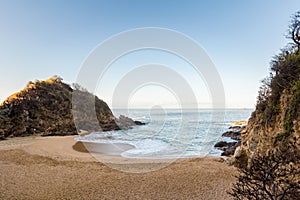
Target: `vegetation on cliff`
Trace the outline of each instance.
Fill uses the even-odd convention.
[[[292,38],[295,44],[290,44],[274,57],[271,63],[271,71],[269,77],[266,78],[260,88],[257,100],[256,110],[253,112],[248,125],[246,133],[242,138],[242,144],[248,155],[258,152],[262,153],[270,149],[283,146],[288,146],[291,148],[300,149],[300,66],[300,54],[299,50],[300,40],[300,12],[298,12],[293,16],[288,33],[288,38]]]
[[[280,53],[274,57],[271,63],[271,71],[269,77],[263,80],[258,95],[256,109],[249,120],[247,128],[245,132],[241,137],[241,147],[237,159],[236,165],[239,167],[240,175],[237,182],[230,193],[235,199],[300,199],[300,11],[293,16],[288,32],[287,38],[292,39],[293,43],[282,49]]]
[[[0,106],[0,138],[3,138],[16,136],[39,135],[72,135],[77,134],[77,131],[84,130],[85,132],[98,131],[104,130],[102,131],[126,129],[138,123],[129,118],[122,116],[119,119],[115,118],[110,109],[106,103],[87,91],[77,87],[73,89],[68,85],[62,82],[60,77],[55,76],[46,80],[42,81],[29,82],[25,88],[7,98]],[[87,114],[86,106],[84,102],[87,102],[92,99],[95,104],[93,106],[97,117],[94,121],[91,114]],[[80,105],[76,108],[72,108],[72,95],[75,91]],[[76,127],[75,127],[73,115],[74,113],[78,117]]]

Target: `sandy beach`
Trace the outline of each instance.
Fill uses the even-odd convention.
[[[64,137],[35,137],[13,138],[6,140],[0,142],[0,199],[232,199],[226,192],[235,180],[234,175],[237,173],[235,168],[227,165],[221,158],[215,157],[196,158],[172,160],[134,159],[125,158],[115,155],[105,155],[97,154],[97,159],[90,154],[82,144],[75,141],[75,136],[66,136]],[[100,148],[104,151],[110,147],[104,146]],[[131,172],[143,172],[144,169],[146,173],[128,173]],[[118,151],[118,149],[113,149],[113,151]]]

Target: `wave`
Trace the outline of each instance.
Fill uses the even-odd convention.
[[[212,112],[208,111],[202,112],[202,116],[200,118],[197,112],[185,116],[186,121],[179,123],[182,117],[181,113],[172,111],[165,113],[164,117],[158,117],[150,120],[148,110],[134,110],[132,118],[135,120],[145,121],[147,125],[134,127],[128,130],[113,131],[97,133],[92,133],[88,135],[76,138],[77,141],[105,144],[125,144],[133,146],[133,148],[124,150],[121,154],[121,156],[131,158],[168,158],[193,157],[221,155],[221,151],[214,149],[214,144],[219,141],[223,132],[225,132],[230,125],[230,122],[248,118],[252,110],[236,110],[228,112],[225,112],[225,118],[222,117],[220,121],[211,118]],[[221,140],[230,141],[227,137]]]

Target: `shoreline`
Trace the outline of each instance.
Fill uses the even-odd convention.
[[[60,198],[80,199],[164,199],[232,199],[226,192],[235,180],[234,176],[238,171],[233,167],[228,165],[220,158],[205,157],[201,158],[182,158],[170,161],[166,159],[141,159],[125,158],[115,155],[107,157],[103,156],[100,162],[89,153],[84,152],[81,146],[75,146],[76,142],[73,138],[77,136],[33,137],[15,138],[11,138],[0,142],[0,164],[1,168],[0,179],[1,183],[0,192],[0,199],[62,199]],[[73,149],[81,149],[81,152]],[[117,170],[119,166],[123,170]]]
[[[111,144],[105,143],[93,143],[83,142],[75,140],[78,135],[74,135],[70,136],[35,136],[19,137],[7,138],[6,140],[0,141],[0,152],[3,150],[20,150],[32,155],[44,156],[61,161],[95,162],[99,162],[105,164],[109,164],[113,163],[118,164],[157,163],[170,163],[190,160],[197,159],[204,159],[213,160],[219,162],[226,162],[225,158],[221,156],[204,156],[183,158],[140,158],[124,157],[120,154],[128,149],[136,148],[133,145],[121,143],[115,143]],[[88,151],[86,145],[88,145]]]
[[[126,157],[121,154],[129,150],[135,149],[137,148],[133,145],[129,143],[118,143],[120,142],[112,143],[114,142],[108,143],[90,142],[86,142],[75,140],[77,142],[71,147],[76,151],[86,153],[96,154],[100,154],[104,156],[117,156],[121,157],[125,159],[131,159],[152,160],[168,160],[183,159],[202,158],[206,157],[217,158],[224,158],[224,156],[214,155],[204,155],[200,156],[180,157],[155,157],[157,158],[149,157]]]

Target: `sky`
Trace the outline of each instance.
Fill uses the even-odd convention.
[[[175,30],[188,36],[197,42],[206,52],[215,65],[223,83],[227,108],[254,108],[260,81],[268,75],[270,61],[277,52],[289,42],[284,36],[290,20],[291,15],[300,9],[300,0],[256,0],[242,1],[234,0],[230,1],[220,0],[201,1],[155,0],[137,0],[75,1],[67,0],[63,1],[53,0],[0,0],[0,100],[2,101],[11,94],[23,88],[29,80],[45,79],[57,74],[70,84],[75,82],[82,65],[93,49],[108,38],[121,32],[136,28],[151,27],[157,27]],[[204,79],[193,71],[193,67],[180,58],[165,52],[147,50],[142,52],[134,52],[121,58],[112,64],[103,76],[98,81],[97,89],[93,92],[110,105],[112,105],[115,88],[123,77],[132,70],[143,64],[154,63],[161,63],[170,67],[187,80],[197,99],[198,107],[211,107],[211,97]],[[131,107],[146,107],[158,105],[169,107],[178,107],[178,97],[165,87],[150,84],[135,90],[128,101]]]

